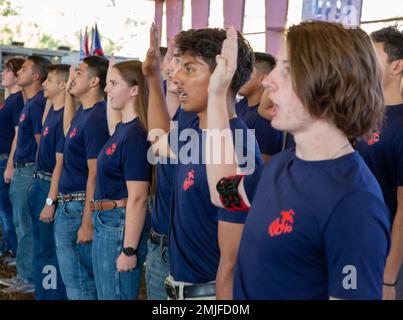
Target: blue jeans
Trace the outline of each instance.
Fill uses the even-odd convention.
[[[57,257],[59,264],[61,275],[66,288],[67,297],[71,300],[97,300],[97,293],[94,278],[92,262],[92,244],[77,244],[77,233],[81,225],[84,208],[84,201],[72,201],[58,205],[54,226],[56,249]]]
[[[35,298],[38,300],[64,300],[67,298],[64,284],[61,278],[56,254],[53,223],[45,223],[39,220],[40,215],[45,205],[46,199],[48,195],[50,187],[50,182],[37,178],[33,182],[30,194],[30,202],[32,209],[32,219],[34,242],[34,264],[35,270],[34,274],[35,290]]]
[[[125,216],[125,208],[116,208],[116,209],[105,211],[95,211],[93,217],[95,229],[93,244],[93,262],[96,286],[99,300],[132,300],[137,299],[139,293],[142,269],[147,253],[147,240],[150,228],[151,219],[149,214],[147,214],[137,254],[137,264],[134,270],[129,272],[118,272],[116,268],[116,261],[122,251],[124,238]]]
[[[17,238],[13,222],[13,216],[9,193],[10,184],[6,184],[3,177],[7,164],[8,158],[4,158],[0,160],[0,220],[2,228],[2,241],[4,246],[3,250],[10,250],[16,253],[17,249]]]
[[[21,168],[15,169],[11,183],[9,192],[13,210],[13,221],[17,237],[18,249],[16,255],[16,261],[17,277],[26,281],[33,282],[34,276],[34,251],[33,234],[31,214],[32,209],[29,202],[30,189],[33,181],[33,177],[35,170],[35,166],[34,165]]]
[[[146,270],[145,277],[147,289],[147,294],[148,300],[167,300],[167,295],[164,286],[164,282],[166,278],[169,274],[169,256],[168,247],[163,245],[162,248],[160,245],[152,243],[148,239],[148,253],[146,263]]]

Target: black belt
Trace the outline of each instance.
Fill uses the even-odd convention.
[[[38,178],[46,181],[51,182],[52,178],[52,174],[47,172],[41,171],[37,171],[36,173],[35,171],[34,178]]]
[[[183,285],[183,299],[191,298],[212,297],[216,295],[216,286],[215,282],[213,283],[201,284]],[[179,290],[180,292],[180,286],[174,285],[170,282],[168,278],[164,282],[164,286],[168,297],[175,300],[179,299],[180,295]]]
[[[164,247],[168,246],[168,238],[166,235],[162,235],[157,233],[153,230],[151,230],[149,236],[151,243],[158,245],[161,247],[166,246]]]
[[[85,196],[86,194],[82,192],[78,192],[80,193],[75,193],[63,194],[59,193],[57,199],[58,197],[58,203],[61,204],[68,202],[75,201],[85,201]]]
[[[17,163],[14,163],[14,168],[16,169],[20,168],[29,167],[35,165],[35,163],[33,162],[19,163],[15,162]]]

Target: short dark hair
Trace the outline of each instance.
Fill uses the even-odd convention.
[[[384,43],[384,50],[388,57],[388,63],[401,59],[403,59],[403,32],[398,30],[397,26],[389,26],[376,31],[370,34],[373,42],[378,43]]]
[[[217,28],[205,28],[196,30],[192,29],[179,33],[175,38],[175,44],[181,54],[185,54],[187,52],[202,59],[209,67],[212,72],[216,66],[216,56],[220,54],[223,42],[226,38],[226,30]],[[238,48],[237,69],[232,79],[231,88],[235,95],[238,92],[240,87],[248,81],[253,70],[254,56],[253,51],[248,41],[238,31]]]
[[[25,60],[24,58],[14,57],[12,58],[8,58],[10,59],[6,60],[5,65],[4,65],[6,69],[8,69],[13,72],[14,75],[17,76],[17,73],[21,68]]]
[[[53,72],[55,72],[62,81],[67,81],[69,76],[69,72],[70,66],[66,64],[52,64],[54,65],[50,65],[46,68],[48,73]]]
[[[99,77],[99,82],[100,90],[104,95],[104,90],[106,86],[106,81],[107,71],[109,66],[109,62],[106,58],[99,56],[88,56],[83,59],[83,62],[88,65],[89,72],[91,76]]]
[[[276,64],[276,60],[272,55],[268,53],[258,52],[254,52],[255,61],[254,65],[258,71],[259,72],[264,74],[268,74],[269,73],[275,68]]]
[[[37,56],[31,55],[33,56],[28,56],[27,59],[33,63],[33,68],[32,68],[34,73],[38,73],[40,76],[40,81],[41,83],[45,81],[47,77],[47,67],[52,63],[48,59],[41,56]]]

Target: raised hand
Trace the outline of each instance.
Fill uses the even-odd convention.
[[[116,63],[115,56],[114,58],[114,53],[112,53],[110,57],[108,69],[107,74],[106,82],[108,83],[110,74],[111,74],[111,71]]]
[[[67,93],[70,93],[71,90],[75,79],[75,65],[71,63],[69,71],[69,76],[68,80],[66,84],[66,89]]]
[[[161,76],[160,65],[160,58],[161,56],[159,46],[159,31],[157,26],[153,22],[150,29],[150,43],[145,60],[142,64],[142,69],[144,76],[149,77],[157,76]]]
[[[168,42],[167,51],[162,62],[162,71],[164,74],[164,79],[167,79],[169,75],[170,71],[169,69],[170,63],[173,58],[174,48],[174,41],[173,39],[169,39]]]
[[[238,42],[238,37],[237,32],[233,26],[230,26],[226,32],[226,38],[223,43],[222,47],[221,54],[216,56],[216,61],[217,65],[209,80],[209,85],[208,89],[209,93],[225,93],[230,85],[233,77],[237,68]]]

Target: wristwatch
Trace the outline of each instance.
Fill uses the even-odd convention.
[[[137,254],[137,249],[136,249],[132,247],[124,247],[122,251],[125,255],[129,257],[134,256]]]
[[[48,198],[46,200],[46,205],[50,206],[55,205],[56,201],[52,200],[54,199]]]

